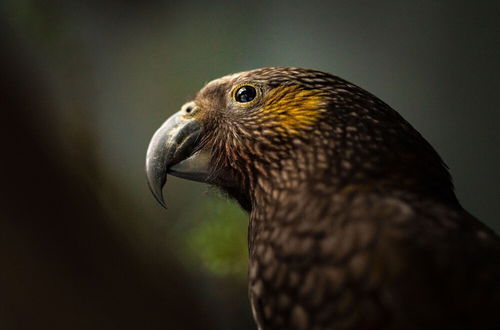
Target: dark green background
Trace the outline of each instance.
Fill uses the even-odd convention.
[[[417,1],[169,1],[65,1],[3,0],[0,4],[2,145],[0,233],[0,329],[254,329],[246,296],[246,217],[237,207],[206,186],[169,177],[165,191],[168,210],[161,209],[147,189],[144,172],[144,158],[149,139],[162,122],[209,81],[225,74],[266,66],[302,66],[334,73],[367,89],[395,108],[427,138],[447,163],[455,180],[457,193],[465,208],[496,230],[500,232],[500,131],[500,51],[500,7],[497,2]]]

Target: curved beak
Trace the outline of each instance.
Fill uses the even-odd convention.
[[[203,182],[207,182],[209,175],[209,169],[210,155],[208,151],[200,150],[193,153],[199,140],[203,128],[200,122],[187,116],[185,112],[182,110],[173,115],[156,131],[151,140],[147,151],[146,160],[146,173],[149,187],[157,201],[164,207],[166,207],[163,197],[162,189],[166,182],[167,173],[180,177],[191,180]]]

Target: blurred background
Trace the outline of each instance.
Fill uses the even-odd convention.
[[[429,140],[450,167],[458,195],[465,208],[500,233],[500,103],[499,92],[500,6],[498,2],[416,1],[286,1],[63,1],[1,0],[0,5],[1,178],[0,241],[0,329],[254,329],[246,290],[246,216],[237,206],[204,185],[169,177],[165,191],[168,210],[161,209],[149,192],[144,176],[144,158],[149,139],[162,122],[207,82],[224,74],[266,66],[302,66],[334,73],[367,89],[395,108]]]

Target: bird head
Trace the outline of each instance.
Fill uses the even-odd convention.
[[[386,104],[368,92],[336,76],[319,71],[297,68],[271,67],[229,75],[210,82],[199,91],[193,100],[185,104],[160,127],[154,135],[147,150],[146,169],[149,185],[157,200],[165,206],[162,193],[167,174],[216,185],[238,200],[245,210],[251,210],[257,192],[271,194],[278,189],[296,189],[312,184],[321,185],[336,191],[350,187],[391,187],[425,192],[446,201],[456,201],[448,171],[438,155],[413,127]]]

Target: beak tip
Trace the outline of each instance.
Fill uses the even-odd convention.
[[[152,159],[148,157],[146,164],[146,170],[147,182],[151,192],[156,200],[166,209],[166,204],[164,200],[162,189],[166,181],[166,171],[161,168],[157,163],[150,161]]]
[[[155,185],[157,184],[152,185],[150,181],[149,184],[149,186],[151,191],[153,195],[157,201],[162,207],[166,209],[166,204],[163,197],[162,186],[163,185]]]
[[[163,198],[163,196],[155,196],[156,199],[164,209],[167,209],[167,207],[165,202]]]

